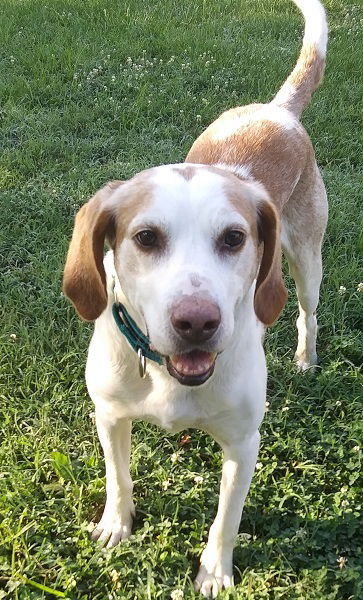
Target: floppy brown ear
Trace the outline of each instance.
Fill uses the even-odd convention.
[[[256,286],[254,302],[255,312],[260,321],[266,325],[271,325],[277,319],[285,304],[287,299],[287,292],[282,278],[281,261],[280,226],[280,220],[275,208],[268,200],[262,200],[258,206],[258,230],[260,241],[263,241],[263,253],[258,274]]]
[[[122,181],[113,181],[97,192],[79,211],[76,216],[74,229],[67,256],[63,278],[63,289],[65,296],[69,298],[75,307],[78,313],[84,320],[93,321],[103,312],[107,304],[106,277],[103,264],[104,244],[106,238],[111,245],[115,235],[113,215],[107,200]]]

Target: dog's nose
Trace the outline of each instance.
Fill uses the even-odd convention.
[[[186,296],[174,305],[171,312],[171,322],[176,332],[185,340],[196,343],[209,340],[217,330],[221,321],[221,316],[219,307],[209,298],[203,298],[195,295]]]

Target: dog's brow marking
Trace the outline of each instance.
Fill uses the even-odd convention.
[[[186,181],[190,181],[195,175],[196,171],[195,167],[189,166],[190,165],[186,166],[182,165],[184,166],[174,168],[173,171],[174,171],[183,177]]]
[[[120,203],[119,198],[115,195],[114,200],[116,204],[115,208],[116,228],[116,246],[120,245],[130,224],[136,216],[143,212],[150,203],[153,195],[153,189],[148,178],[144,178],[140,176],[137,185],[129,186],[127,189],[127,200]]]

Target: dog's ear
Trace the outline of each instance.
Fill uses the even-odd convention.
[[[69,298],[82,318],[87,321],[94,321],[103,311],[107,305],[106,276],[103,264],[104,246],[105,240],[112,247],[115,236],[115,225],[112,210],[108,200],[117,187],[123,183],[120,181],[112,181],[96,193],[78,212],[76,216],[74,229],[67,256],[63,278],[63,289],[65,296]]]
[[[254,302],[255,312],[260,321],[266,325],[271,325],[277,319],[285,304],[287,299],[287,292],[282,278],[281,261],[280,226],[280,221],[277,212],[272,203],[267,200],[259,201],[258,208],[258,232],[260,243],[263,242],[263,253],[257,278]]]

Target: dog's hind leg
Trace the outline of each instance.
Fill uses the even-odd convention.
[[[133,486],[129,470],[131,435],[131,422],[127,419],[109,419],[96,411],[96,421],[99,438],[104,452],[106,471],[106,488],[107,498],[102,518],[92,533],[92,538],[108,548],[115,546],[120,540],[126,538],[131,534],[132,518],[134,514],[134,507],[132,499],[132,492]]]
[[[317,331],[317,324],[316,311],[319,299],[319,293],[322,276],[322,269],[321,248],[327,221],[328,209],[325,189],[321,176],[314,160],[305,170],[292,195],[282,211],[282,247],[288,261],[290,273],[295,282],[299,307],[299,315],[297,321],[298,341],[295,359],[300,370],[305,370],[317,363],[316,343]]]

